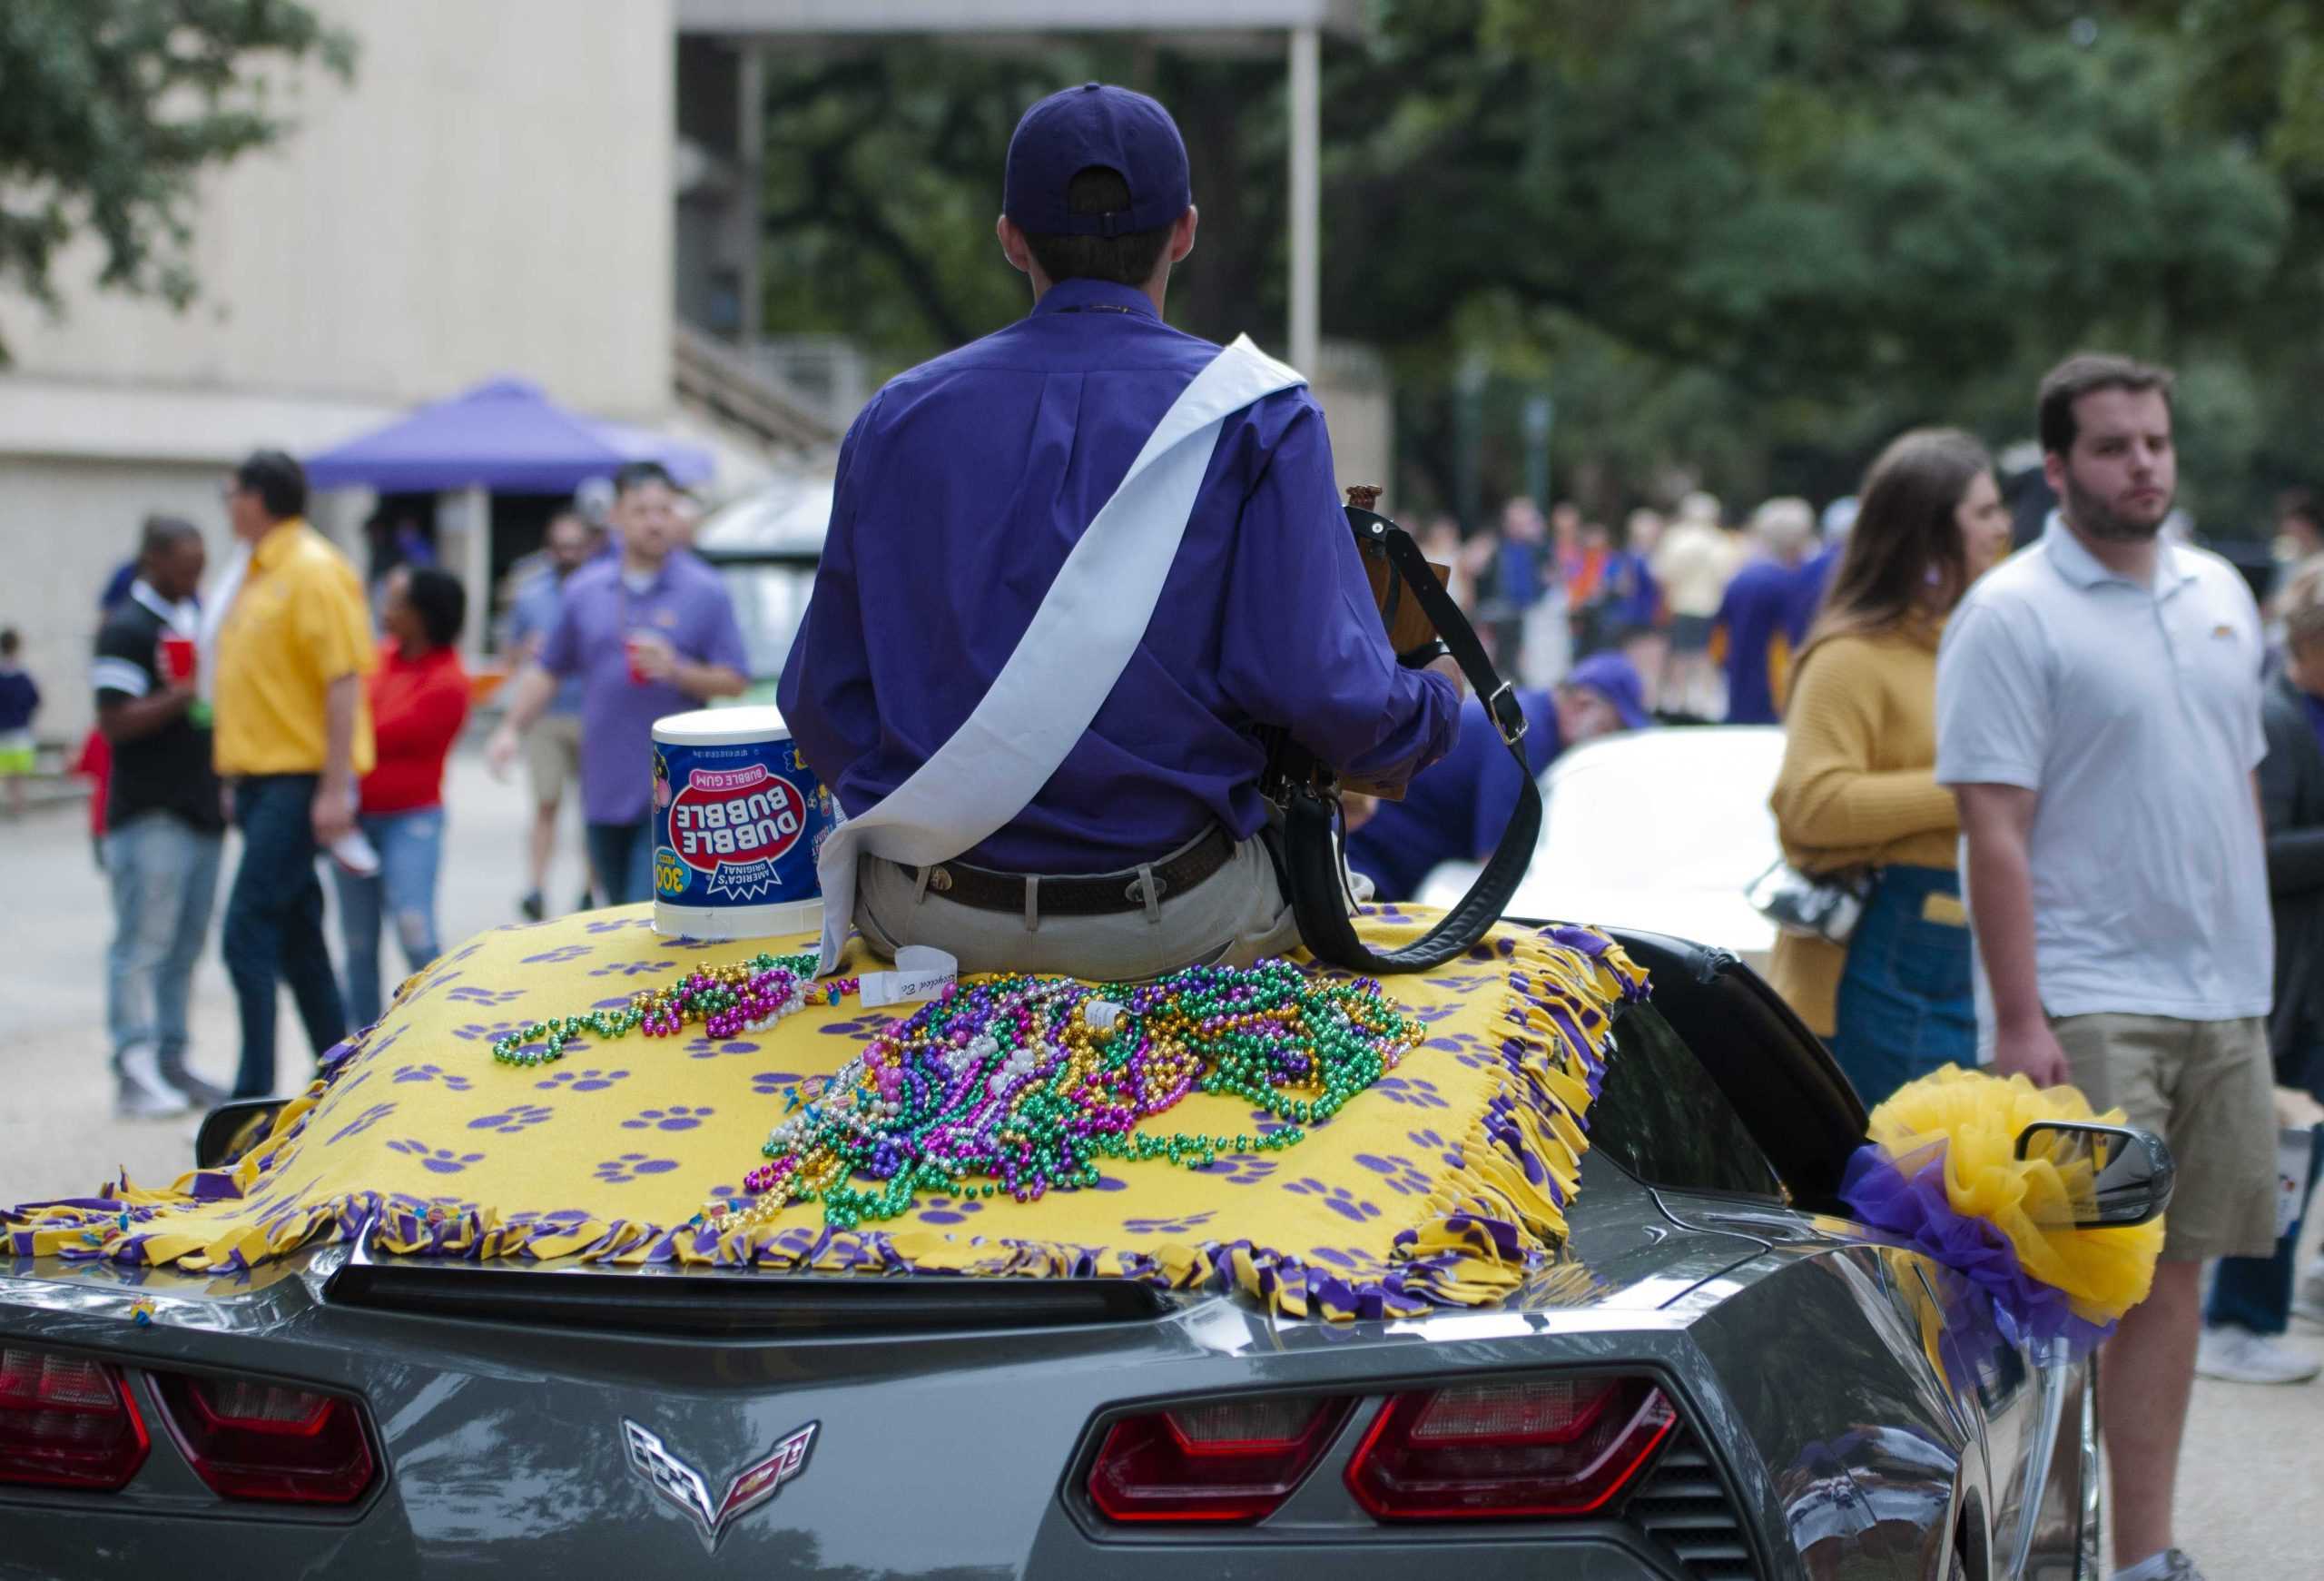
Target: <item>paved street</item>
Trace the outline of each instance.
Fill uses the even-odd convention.
[[[139,1181],[165,1182],[191,1165],[192,1119],[130,1123],[113,1121],[103,1019],[103,954],[111,930],[108,893],[91,862],[81,805],[31,814],[22,824],[0,823],[0,869],[18,901],[0,922],[0,1077],[38,1092],[41,1102],[0,1110],[0,1196],[11,1200],[86,1191],[120,1163]],[[438,924],[448,944],[515,917],[529,814],[522,785],[496,782],[472,749],[453,758],[447,791],[449,828]],[[192,1069],[222,1087],[231,1085],[238,1043],[237,1018],[216,942],[216,920],[194,986]],[[303,1038],[286,997],[278,1041],[279,1090],[292,1090],[310,1071]],[[582,890],[577,815],[571,805],[553,893],[570,905]],[[230,840],[219,895],[220,915],[238,852]],[[388,943],[382,983],[396,983],[403,967]]]
[[[13,1201],[84,1192],[121,1165],[138,1181],[165,1182],[191,1165],[192,1121],[116,1122],[111,1117],[102,1014],[103,955],[110,928],[107,895],[90,862],[81,809],[68,806],[0,824],[0,865],[13,903],[0,922],[0,1200]],[[2199,1383],[2181,1506],[2182,1538],[2215,1581],[2315,1576],[2317,1534],[2324,1529],[2324,1387],[2256,1388]],[[454,759],[447,800],[452,811],[440,913],[447,942],[513,916],[527,815],[520,790],[493,782],[471,752]],[[231,1077],[236,1020],[213,939],[196,983],[194,1068],[222,1085]],[[282,1052],[286,1082],[304,1070],[304,1053],[286,1011]],[[580,888],[571,835],[553,893],[571,898]],[[2324,1355],[2324,1334],[2296,1331],[2294,1343]]]

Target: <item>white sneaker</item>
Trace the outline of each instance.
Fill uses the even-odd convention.
[[[186,1093],[169,1083],[160,1072],[155,1049],[148,1044],[137,1044],[121,1052],[115,1114],[125,1119],[168,1118],[186,1112],[192,1106]]]
[[[2154,1555],[2136,1565],[2118,1569],[2113,1572],[2111,1581],[2204,1581],[2201,1572],[2183,1551],[2174,1547]]]
[[[2292,1317],[2324,1327],[2324,1259],[2319,1259],[2310,1264],[2297,1284],[2290,1309]]]
[[[2292,1384],[2309,1381],[2324,1369],[2324,1364],[2302,1355],[2274,1339],[2232,1325],[2205,1329],[2200,1342],[2196,1370],[2202,1376],[2230,1382],[2259,1385]]]

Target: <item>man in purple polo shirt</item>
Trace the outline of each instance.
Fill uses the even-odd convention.
[[[1147,978],[1196,960],[1240,963],[1295,946],[1298,936],[1274,865],[1257,838],[1269,818],[1258,782],[1268,754],[1259,728],[1281,726],[1331,766],[1369,779],[1399,781],[1445,753],[1458,723],[1458,674],[1448,660],[1406,668],[1389,649],[1342,511],[1322,410],[1303,386],[1265,396],[1226,417],[1151,621],[1096,716],[1028,806],[958,859],[918,869],[869,855],[860,860],[854,918],[876,952],[920,943],[950,951],[965,969],[1063,970],[1095,978]],[[1027,113],[1010,143],[998,236],[1006,258],[1030,279],[1035,305],[1019,322],[892,380],[869,403],[846,436],[821,569],[778,694],[785,721],[810,763],[852,816],[876,807],[958,731],[1007,663],[1067,558],[1160,420],[1220,349],[1163,322],[1167,273],[1196,239],[1186,152],[1167,110],[1146,95],[1093,84],[1048,97]]]
[[[726,590],[714,571],[680,546],[684,533],[674,486],[663,467],[647,461],[628,465],[616,475],[613,514],[621,550],[574,572],[566,583],[559,614],[537,653],[514,682],[508,711],[487,748],[494,773],[505,776],[521,750],[521,738],[556,697],[559,678],[577,677],[581,682],[581,786],[591,859],[611,905],[651,899],[651,728],[655,719],[743,690],[747,656]]]

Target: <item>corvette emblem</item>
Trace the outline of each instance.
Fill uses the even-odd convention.
[[[629,1464],[660,1497],[691,1517],[706,1548],[714,1552],[730,1521],[773,1498],[782,1486],[803,1472],[820,1423],[812,1420],[784,1436],[759,1460],[735,1475],[722,1501],[713,1504],[705,1479],[693,1467],[669,1450],[656,1435],[626,1418],[622,1423]]]

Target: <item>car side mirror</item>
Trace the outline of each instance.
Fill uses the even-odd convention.
[[[2166,1145],[2153,1133],[2132,1127],[2079,1122],[2038,1122],[2025,1127],[2017,1137],[2014,1155],[2021,1161],[2043,1157],[2063,1168],[2086,1163],[2093,1173],[2093,1191],[2090,1201],[2074,1202],[2073,1223],[2077,1228],[2125,1227],[2145,1224],[2163,1214],[2172,1194],[2176,1165]]]

